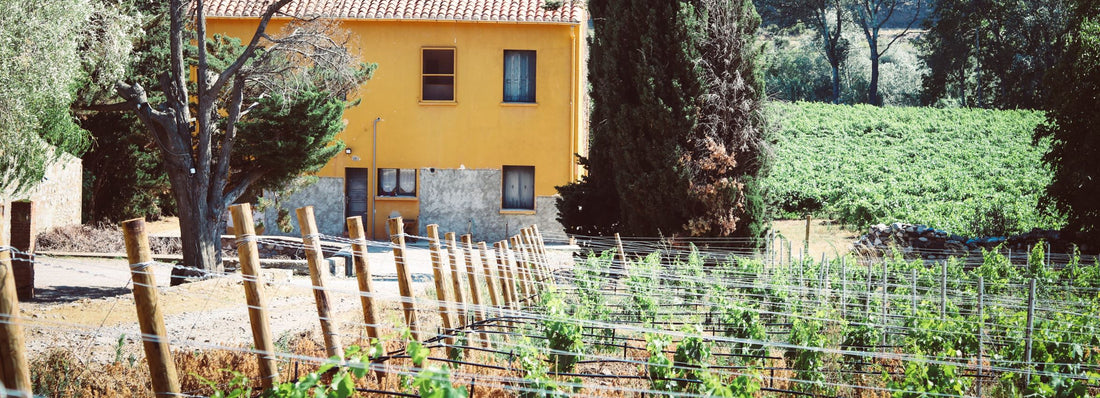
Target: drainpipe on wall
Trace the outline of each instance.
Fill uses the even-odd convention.
[[[367,192],[370,198],[371,217],[370,218],[370,238],[374,240],[375,234],[375,223],[377,211],[376,207],[374,190],[378,183],[376,180],[378,175],[377,172],[377,126],[379,122],[383,121],[382,117],[378,117],[373,121],[372,144],[372,159],[371,176],[368,177],[368,182],[373,181],[374,183],[368,186]]]

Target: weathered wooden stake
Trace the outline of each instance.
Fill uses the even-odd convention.
[[[841,291],[840,295],[841,311],[841,318],[846,320],[847,296],[846,298],[847,290],[847,283],[846,262],[847,256],[841,258],[841,268],[840,272],[841,276]]]
[[[122,222],[124,238],[131,270],[136,307],[143,345],[150,368],[150,375],[154,391],[157,396],[169,397],[179,395],[181,391],[176,369],[168,343],[168,337],[161,308],[158,303],[158,298],[155,278],[150,266],[153,262],[144,220],[140,218]]]
[[[888,269],[885,262],[883,263],[882,284],[882,301],[881,305],[882,309],[882,321],[883,327],[882,342],[883,346],[887,344],[889,318],[887,313],[888,297]]]
[[[449,330],[445,333],[449,335],[452,328],[452,312],[449,305],[450,300],[447,293],[447,284],[444,278],[443,264],[444,260],[442,247],[439,240],[437,224],[430,224],[426,226],[426,230],[429,240],[430,253],[433,269],[433,274],[437,296],[438,304],[438,310],[442,319],[444,328]],[[452,344],[452,339],[448,338],[446,344]]]
[[[236,243],[252,332],[254,344],[258,353],[258,363],[262,386],[265,390],[270,389],[278,382],[278,369],[275,362],[275,350],[269,325],[263,281],[259,272],[261,268],[256,236],[250,204],[244,203],[229,207],[232,216],[236,238]]]
[[[4,205],[0,203],[0,380],[13,396],[30,398],[33,387],[30,380],[30,373],[26,357],[24,335],[20,324],[17,291],[15,284],[10,248],[6,239],[7,226],[4,221]]]
[[[805,231],[804,250],[808,253],[810,235],[811,223],[811,215],[806,215],[806,224]]]
[[[502,285],[502,291],[506,306],[510,309],[516,309],[516,301],[517,301],[514,282],[515,278],[512,272],[511,263],[507,257],[508,255],[506,250],[507,244],[503,241],[499,241],[493,244],[496,251],[497,265],[497,269]]]
[[[404,223],[402,217],[395,217],[387,220],[391,241],[394,245],[393,251],[395,259],[396,268],[398,275],[399,290],[402,297],[402,305],[406,323],[409,327],[412,338],[418,341],[421,340],[415,300],[415,295],[412,288],[411,276],[408,270],[408,265],[405,259],[405,246]]]
[[[515,280],[520,294],[517,297],[517,306],[522,307],[524,301],[533,293],[529,288],[529,284],[525,269],[523,267],[522,259],[521,255],[518,251],[517,240],[514,236],[504,241],[509,254],[509,260],[515,273],[516,278]],[[507,245],[511,242],[511,246]]]
[[[456,326],[466,325],[468,323],[467,319],[468,315],[465,298],[465,291],[462,287],[462,281],[459,260],[462,256],[462,251],[459,247],[456,240],[456,236],[454,232],[447,232],[444,236],[449,249],[449,260],[451,272],[451,280],[453,287],[454,296],[456,301],[456,311],[459,321]]]
[[[321,239],[315,221],[313,206],[307,206],[296,209],[296,213],[305,249],[319,319],[325,344],[326,355],[330,357],[343,357],[343,351],[334,317],[331,312],[329,295],[325,285],[325,271],[323,253],[320,244]]]
[[[911,284],[911,301],[912,313],[915,318],[918,311],[918,295],[917,291],[918,287],[918,270],[912,270],[911,275],[912,275]]]
[[[493,307],[499,308],[503,302],[500,296],[500,289],[496,281],[496,277],[492,269],[493,267],[492,262],[489,257],[489,251],[485,242],[478,242],[478,248],[480,255],[481,261],[491,303]]]
[[[978,316],[978,342],[977,373],[977,379],[976,384],[978,397],[982,397],[982,385],[984,373],[983,356],[984,358],[984,277],[979,277],[978,282],[978,300],[977,304]]]
[[[942,263],[941,272],[940,299],[941,321],[942,322],[946,320],[947,291],[947,262],[945,261]]]
[[[466,265],[467,279],[471,295],[471,302],[473,306],[474,319],[478,322],[485,320],[485,311],[482,305],[480,290],[480,282],[477,277],[476,268],[474,262],[477,258],[474,254],[474,248],[471,235],[467,234],[461,237],[463,243],[466,256]]]
[[[537,294],[538,288],[535,280],[535,276],[531,269],[527,258],[527,254],[523,247],[522,242],[518,235],[510,239],[513,246],[521,278],[524,282],[526,286],[523,300],[528,299]]]
[[[1034,316],[1036,293],[1036,287],[1035,278],[1031,278],[1028,285],[1029,291],[1027,307],[1027,317],[1025,335],[1025,363],[1027,367],[1027,372],[1025,380],[1029,387],[1030,384],[1032,365],[1032,353],[1033,341],[1032,337],[1034,326]]]
[[[532,224],[531,229],[533,236],[536,241],[538,249],[541,254],[543,263],[550,277],[553,278],[553,271],[549,257],[549,254],[546,247],[544,238],[538,228],[537,224]],[[627,271],[624,263],[624,272]]]
[[[619,233],[615,233],[616,248],[617,250],[620,263],[620,272],[625,274],[627,267],[627,259],[623,244]]]
[[[368,247],[366,243],[366,237],[361,216],[354,216],[346,219],[349,237],[352,241],[353,263],[360,293],[360,299],[368,338],[381,338],[379,327],[380,318],[374,305],[373,298],[376,293],[373,287],[372,274],[368,258]]]

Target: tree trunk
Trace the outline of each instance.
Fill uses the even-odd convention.
[[[839,63],[834,63],[832,66],[832,88],[833,98],[832,102],[835,104],[840,104],[840,84],[839,67]]]
[[[177,285],[186,282],[186,278],[204,276],[207,272],[219,273],[225,271],[221,261],[221,242],[220,242],[223,208],[218,210],[219,204],[207,202],[204,190],[196,189],[190,181],[189,171],[174,170],[170,167],[168,172],[179,210],[179,219],[184,267],[174,269],[172,273],[171,285]]]
[[[869,104],[876,106],[883,106],[883,100],[879,92],[879,72],[880,56],[874,47],[871,52],[871,78],[869,86]]]

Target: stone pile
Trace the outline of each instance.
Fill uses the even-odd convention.
[[[893,223],[888,225],[880,224],[870,227],[868,233],[860,237],[853,245],[853,251],[865,253],[888,251],[893,247],[907,254],[921,254],[926,258],[943,258],[949,256],[957,256],[980,254],[981,249],[991,250],[999,246],[1016,251],[1029,249],[1039,242],[1051,243],[1051,252],[1068,252],[1072,250],[1072,242],[1060,231],[1035,229],[1030,232],[1006,237],[992,237],[970,238],[922,225],[903,223]]]

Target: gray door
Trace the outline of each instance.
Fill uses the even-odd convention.
[[[370,169],[364,168],[346,168],[346,209],[345,213],[346,217],[361,216],[363,220],[364,225],[368,225],[370,221],[368,214],[369,198],[370,193],[369,174]]]

